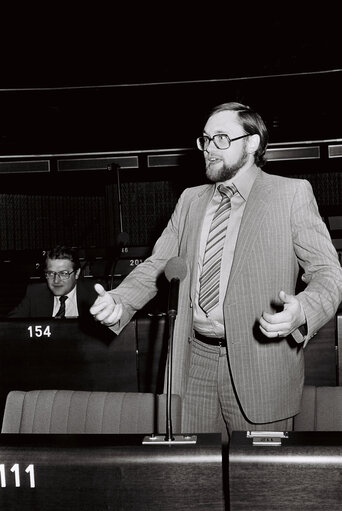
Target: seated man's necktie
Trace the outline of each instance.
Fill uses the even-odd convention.
[[[65,316],[66,308],[65,301],[66,301],[68,297],[66,296],[60,296],[59,301],[60,299],[60,304],[61,304],[59,309],[55,316],[55,318],[64,318]]]

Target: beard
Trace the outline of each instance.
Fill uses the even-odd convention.
[[[213,182],[222,182],[233,178],[243,166],[244,166],[248,159],[248,153],[244,150],[237,162],[233,164],[228,165],[224,163],[216,169],[212,167],[209,162],[206,162],[206,175],[209,180]]]

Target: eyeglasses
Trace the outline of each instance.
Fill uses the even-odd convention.
[[[58,276],[60,280],[67,280],[69,279],[71,274],[75,272],[75,270],[71,271],[72,272],[64,271],[57,272],[51,271],[46,271],[45,274],[46,279],[51,280]]]
[[[205,151],[208,147],[212,140],[217,148],[223,150],[228,149],[233,141],[241,139],[250,136],[250,134],[247,134],[237,137],[231,139],[228,135],[224,134],[217,134],[212,137],[204,136],[198,137],[196,140],[197,144],[197,148],[202,151]]]

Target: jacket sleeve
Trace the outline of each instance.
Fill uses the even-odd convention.
[[[151,256],[137,266],[124,280],[118,287],[111,291],[109,291],[116,303],[121,303],[123,306],[123,314],[119,324],[111,328],[115,333],[119,333],[130,320],[134,314],[150,301],[156,294],[158,290],[157,283],[158,277],[162,274],[169,259],[179,254],[179,227],[183,209],[185,192],[183,192],[178,201],[169,222],[154,246]]]
[[[307,180],[298,181],[298,187],[293,201],[291,218],[294,247],[298,260],[304,271],[302,278],[307,287],[296,296],[301,302],[306,317],[307,327],[307,334],[304,338],[298,330],[293,335],[297,342],[308,341],[323,325],[333,317],[342,299],[342,268],[328,230],[319,213],[317,204],[310,184]]]

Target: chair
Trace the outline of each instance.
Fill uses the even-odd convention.
[[[156,395],[149,393],[58,390],[39,390],[25,391],[13,390],[7,396],[1,433],[45,433],[56,434],[65,433],[76,434],[80,433],[141,434],[157,433],[162,434],[166,432],[166,394]],[[173,429],[174,433],[179,433],[181,426],[181,397],[173,394],[171,402]]]
[[[342,431],[342,387],[338,386],[319,386],[305,385],[302,398],[301,410],[294,420],[294,431]]]

